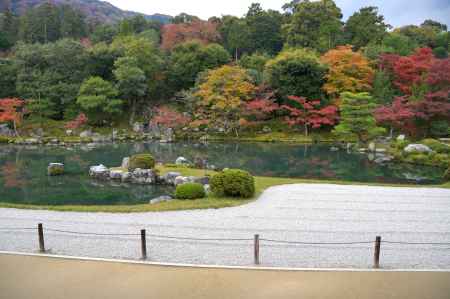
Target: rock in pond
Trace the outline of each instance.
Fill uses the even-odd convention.
[[[186,165],[190,164],[189,160],[188,160],[185,158],[181,156],[177,158],[175,162],[176,165]]]
[[[50,163],[47,169],[47,172],[49,176],[54,176],[63,175],[64,173],[64,164],[60,163]]]
[[[151,169],[144,169],[136,168],[131,174],[131,180],[133,183],[140,184],[155,184],[156,182],[156,173]]]
[[[128,157],[124,157],[121,164],[121,168],[128,169],[129,169],[130,165],[130,158]]]
[[[122,175],[123,177],[124,171],[122,170],[110,170],[110,178],[113,180],[122,180]]]
[[[90,167],[89,174],[92,177],[98,179],[109,179],[110,177],[110,170],[105,166],[101,164],[100,165],[92,166]]]
[[[421,153],[429,153],[433,151],[427,146],[422,144],[410,144],[404,148],[404,151],[408,153],[416,152]]]

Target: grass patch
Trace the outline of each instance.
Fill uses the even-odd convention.
[[[34,205],[6,203],[0,202],[0,207],[9,208],[61,211],[84,212],[98,212],[121,213],[144,212],[154,212],[201,209],[215,209],[238,206],[248,203],[257,199],[262,192],[266,189],[273,186],[301,183],[314,184],[328,184],[351,185],[376,186],[430,188],[446,188],[450,189],[450,182],[440,185],[419,185],[397,184],[386,184],[372,183],[352,182],[325,180],[319,180],[288,178],[262,177],[255,177],[255,196],[249,199],[239,199],[226,197],[220,198],[210,194],[207,198],[194,200],[175,200],[168,202],[162,202],[157,204],[121,205],[64,205],[60,206],[54,205]],[[204,170],[175,166],[156,166],[157,170],[163,174],[169,171],[175,171],[179,172],[184,176],[205,176]],[[212,175],[216,172],[208,171],[208,175]]]

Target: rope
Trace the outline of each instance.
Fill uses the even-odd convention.
[[[349,242],[308,242],[290,241],[276,240],[260,238],[261,241],[265,241],[275,243],[291,244],[306,245],[350,245],[363,244],[367,244],[374,243],[374,241],[369,241]]]
[[[450,246],[450,243],[442,243],[424,242],[411,242],[393,241],[383,241],[383,240],[380,242],[384,243],[393,244],[410,245],[437,245]]]
[[[365,241],[343,242],[312,242],[290,241],[270,239],[261,238],[258,240],[274,243],[286,244],[301,245],[347,245],[370,244],[375,242],[373,241]],[[153,234],[146,234],[147,237],[166,239],[200,241],[252,241],[254,238],[206,238],[184,237],[173,236]],[[140,233],[103,233],[85,232],[81,232],[57,229],[45,228],[43,229],[47,231],[71,234],[82,235],[107,236],[140,236]],[[442,242],[413,242],[397,241],[381,240],[381,243],[405,245],[427,245],[450,246],[450,243]],[[35,227],[4,227],[0,229],[2,231],[32,230],[38,229]]]

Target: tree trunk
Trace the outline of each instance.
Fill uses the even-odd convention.
[[[134,121],[136,113],[136,100],[132,100],[131,110],[130,121],[130,125],[133,125],[134,123]]]
[[[308,126],[305,122],[304,129],[305,137],[308,137]]]
[[[16,137],[20,137],[18,132],[17,131],[17,127],[16,122],[17,121],[13,120],[14,134],[16,134]]]
[[[238,49],[236,46],[235,53],[235,62],[238,63]]]

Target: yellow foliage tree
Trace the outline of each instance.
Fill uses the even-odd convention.
[[[226,65],[219,68],[209,71],[204,78],[200,82],[194,95],[198,98],[197,107],[197,117],[203,119],[208,119],[209,124],[221,127],[226,132],[234,131],[237,135],[241,118],[243,113],[244,104],[253,98],[256,91],[256,87],[252,82],[251,78],[245,69],[235,66]]]
[[[345,46],[339,46],[335,49],[329,51],[321,57],[321,61],[329,67],[328,72],[325,77],[327,81],[322,88],[326,93],[337,99],[342,92],[350,92],[354,93],[370,91],[374,73],[367,58],[363,56],[360,52],[353,52],[350,44]]]

